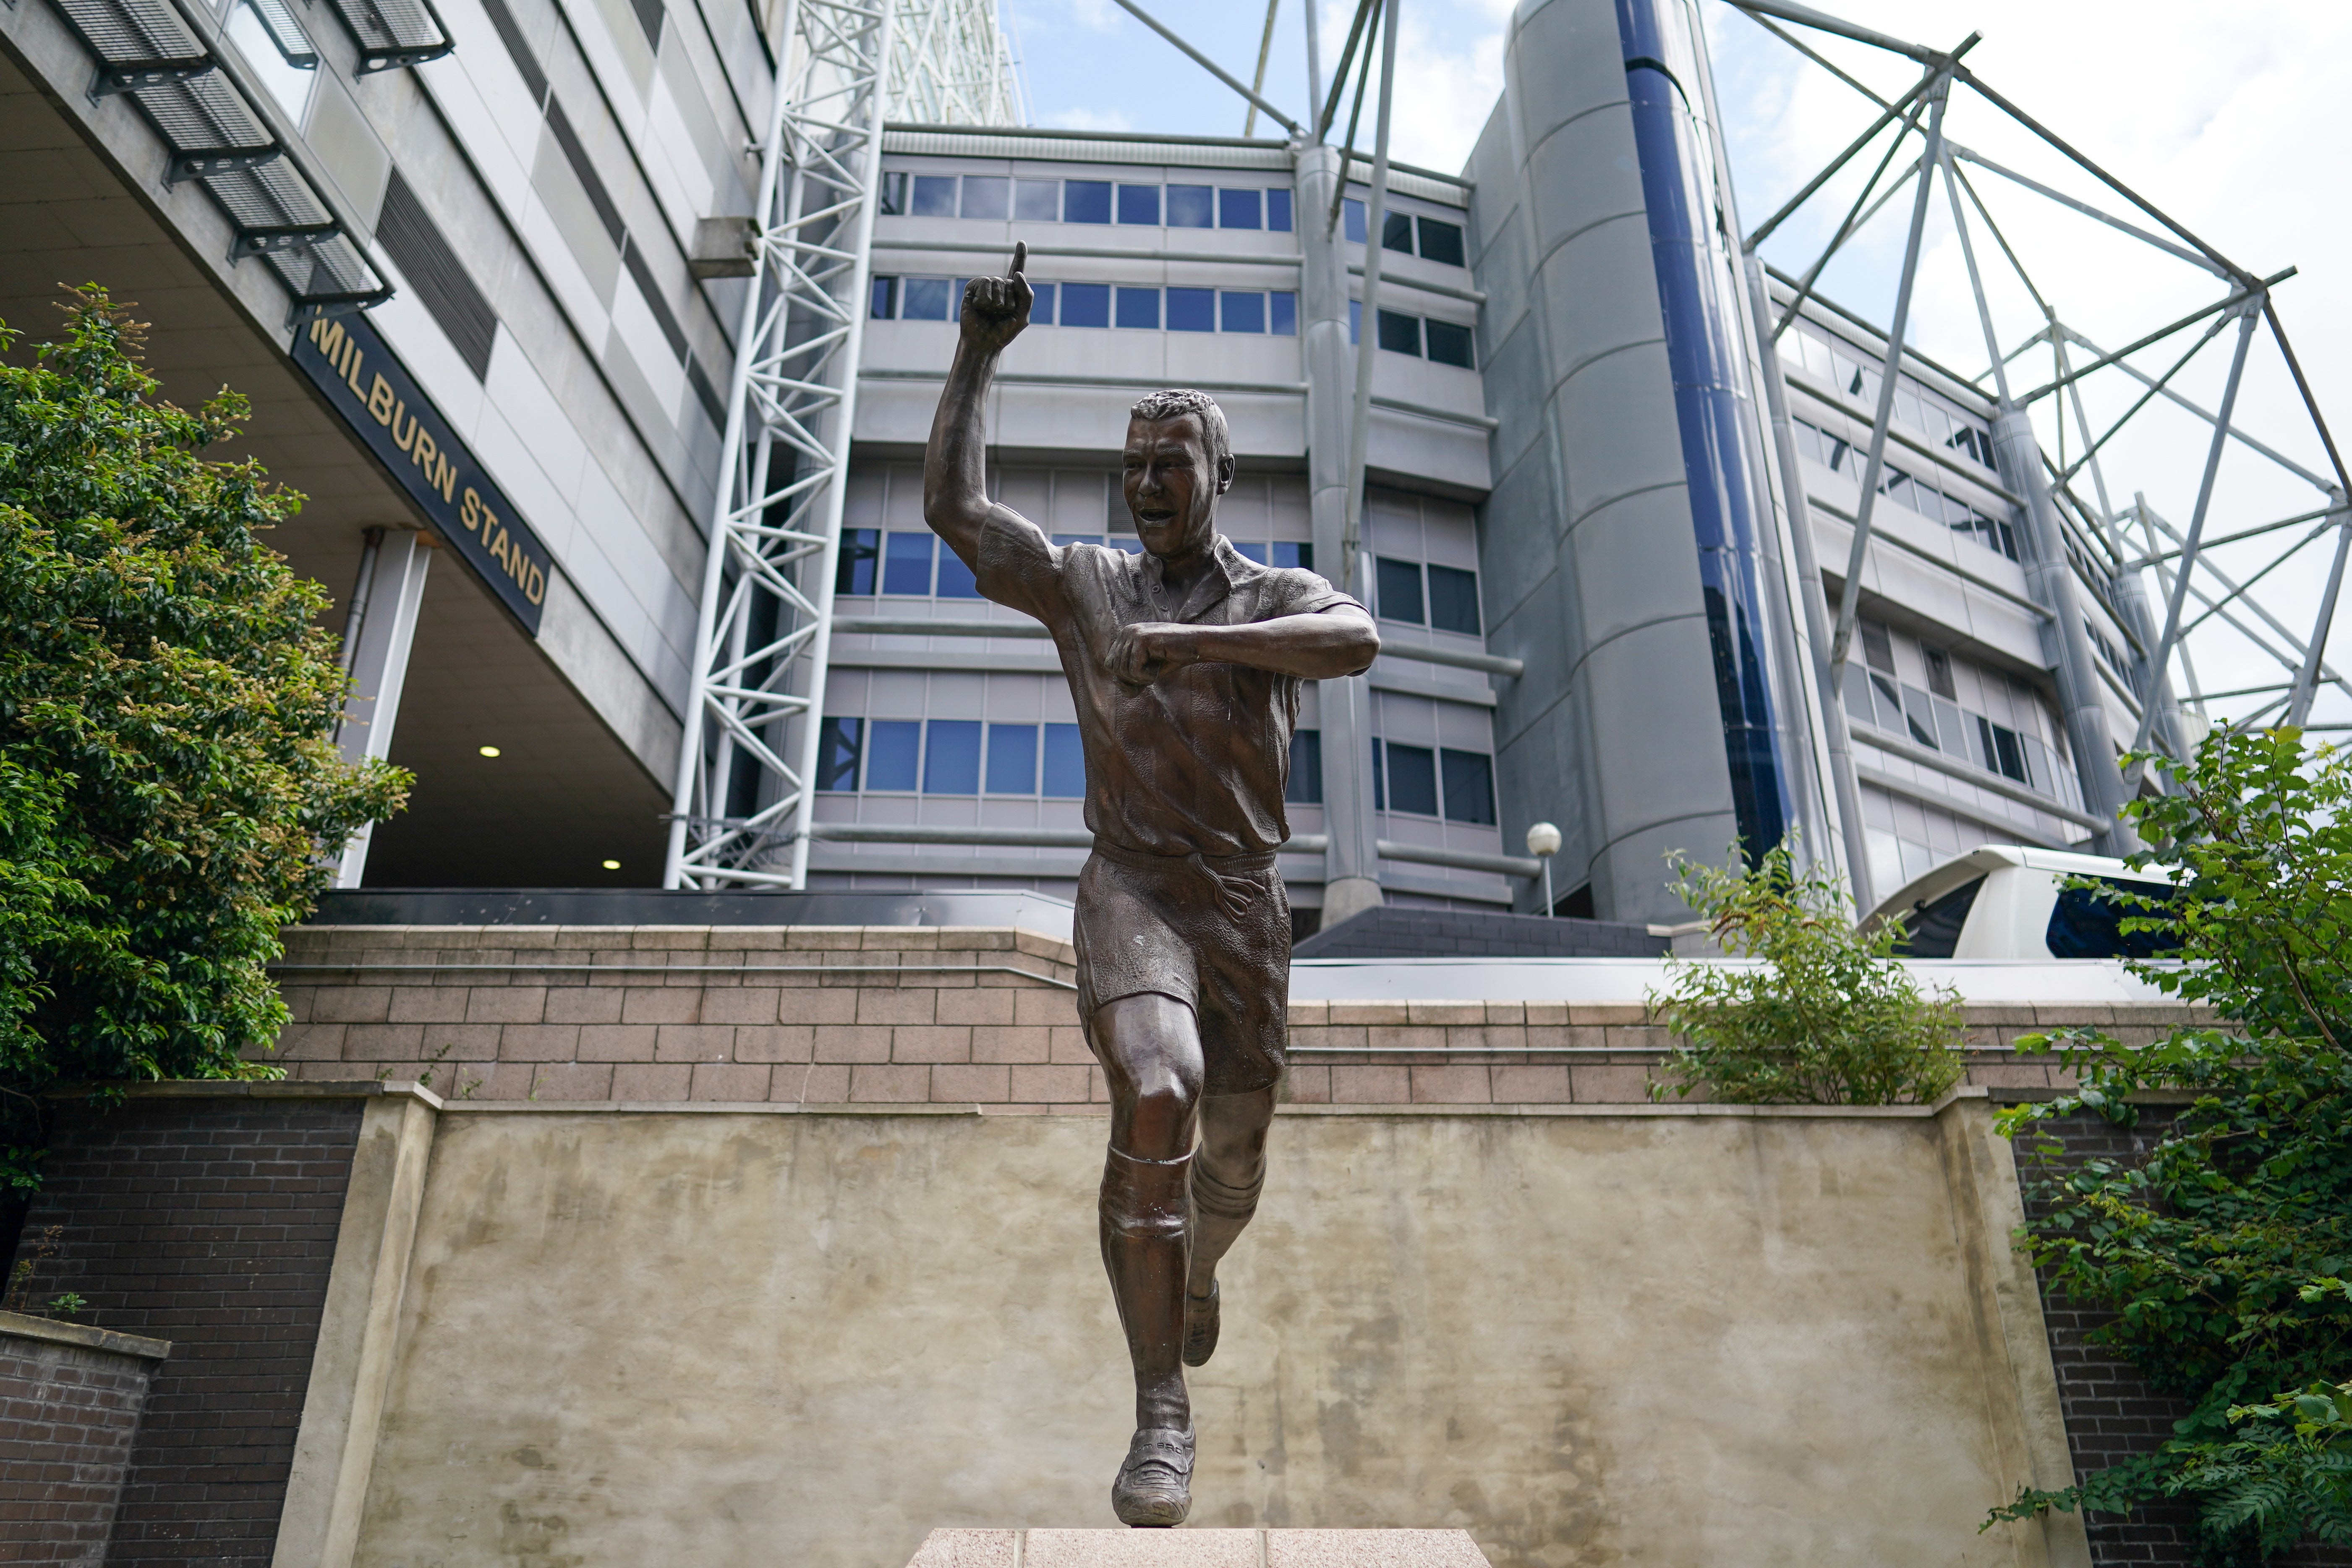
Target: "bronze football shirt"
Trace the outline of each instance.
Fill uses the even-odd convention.
[[[976,577],[982,595],[1040,619],[1053,635],[1075,700],[1087,773],[1085,823],[1098,840],[1132,851],[1165,856],[1246,854],[1277,848],[1288,837],[1284,801],[1302,679],[1232,663],[1196,662],[1146,686],[1127,685],[1104,667],[1111,637],[1121,626],[1145,621],[1241,626],[1357,603],[1311,571],[1265,567],[1240,556],[1222,534],[1215,538],[1213,564],[1179,605],[1171,600],[1157,557],[1085,544],[1055,546],[1031,522],[998,505],[982,528]]]

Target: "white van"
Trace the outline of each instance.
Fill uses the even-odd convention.
[[[1898,912],[1908,914],[1906,937],[1897,951],[1906,957],[1945,959],[2070,959],[2159,956],[2174,944],[2159,933],[2122,933],[2119,922],[2137,911],[2121,908],[2089,891],[2062,886],[2071,877],[2085,877],[2124,888],[2169,896],[2175,886],[2166,868],[2133,868],[2119,859],[2013,846],[1986,846],[1946,862],[1884,900],[1863,923],[1867,931]]]

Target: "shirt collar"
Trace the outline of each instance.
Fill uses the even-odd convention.
[[[1245,576],[1261,569],[1238,555],[1225,536],[1215,534],[1211,552],[1213,569],[1203,574],[1172,616],[1178,622],[1193,621],[1231,593]],[[1166,603],[1160,558],[1144,551],[1142,571],[1156,603]]]

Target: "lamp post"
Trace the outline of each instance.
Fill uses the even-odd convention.
[[[1563,841],[1560,830],[1550,822],[1538,822],[1529,827],[1526,836],[1527,848],[1541,861],[1545,916],[1550,917],[1555,910],[1551,875],[1551,858],[1561,847]]]

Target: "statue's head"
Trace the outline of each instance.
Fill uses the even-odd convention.
[[[1151,554],[1164,558],[1206,547],[1213,536],[1216,501],[1232,485],[1235,471],[1227,426],[1221,409],[1207,395],[1192,389],[1151,393],[1133,405],[1123,456],[1123,491],[1140,541]]]

